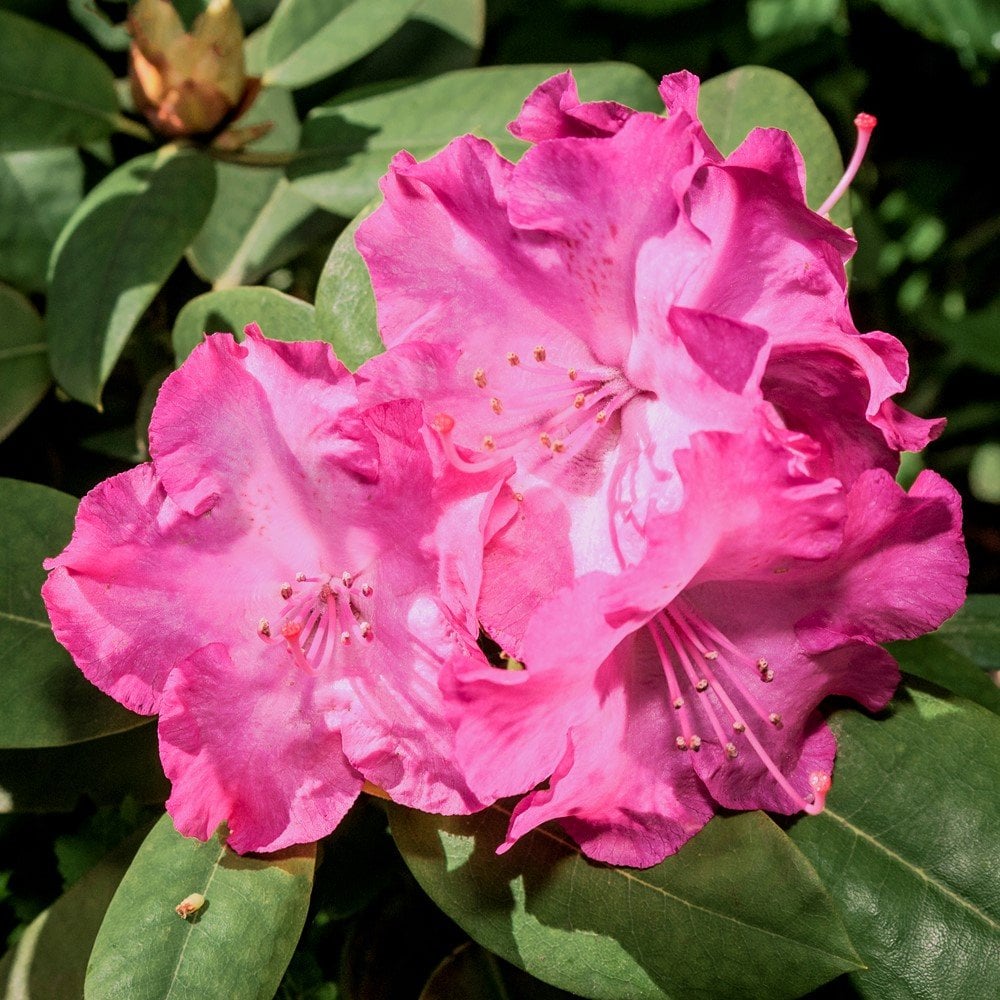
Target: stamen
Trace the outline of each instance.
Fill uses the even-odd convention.
[[[489,451],[493,451],[495,448],[495,443],[494,438],[490,435],[485,435],[482,440],[482,446],[485,450]]]
[[[293,591],[292,585],[286,582],[280,586],[280,594],[283,599],[287,600],[291,598]]]
[[[570,380],[575,381],[578,376],[577,370],[574,368],[570,368],[567,373]]]
[[[369,584],[365,584],[362,588],[362,595],[366,597],[370,597],[373,592],[373,587]]]
[[[306,581],[306,573],[300,572],[295,575],[295,581],[301,583]]]
[[[506,356],[507,363],[512,367],[517,367],[520,363],[520,359],[518,355],[513,352],[509,352]]]
[[[264,638],[270,639],[272,634],[269,623],[265,618],[261,618],[258,627],[258,633]]]
[[[485,388],[487,384],[487,380],[485,370],[482,368],[477,368],[473,374],[473,381],[478,388]]]
[[[702,741],[700,737],[696,735],[691,737],[689,743],[690,747],[693,751],[697,752],[700,748],[702,744]]]
[[[579,409],[583,408],[587,397],[582,393],[578,393],[574,398],[573,404],[574,408]]]
[[[829,775],[817,771],[809,778],[812,791],[803,795],[794,788],[765,749],[752,729],[747,726],[727,690],[720,682],[709,663],[717,661],[727,669],[729,679],[759,714],[776,728],[782,728],[781,714],[774,712],[764,714],[741,682],[732,665],[721,654],[711,658],[705,654],[720,651],[706,647],[697,632],[710,636],[715,644],[732,651],[735,659],[749,665],[755,662],[741,654],[729,640],[706,622],[691,608],[678,599],[649,624],[668,679],[671,700],[680,697],[669,682],[674,673],[664,645],[657,637],[660,629],[672,645],[672,652],[696,690],[703,691],[709,688],[730,716],[732,731],[743,736],[781,789],[804,811],[814,814],[822,810],[826,791],[829,787]],[[721,749],[730,760],[739,754],[735,742],[723,736],[712,700],[699,699],[698,704],[705,708]],[[690,646],[702,653],[705,678],[698,678],[691,655]],[[689,748],[694,749],[694,738],[688,740]]]
[[[535,360],[540,363],[546,361],[546,349],[542,346],[536,346],[533,350],[533,356]]]
[[[675,744],[679,750],[688,750],[688,745],[686,739],[682,736],[677,736],[675,740]]]
[[[849,187],[861,165],[873,131],[877,123],[877,119],[869,114],[861,113],[856,116],[854,121],[857,131],[856,145],[850,161],[843,175],[833,190],[816,212],[820,215],[828,215]]]
[[[342,575],[341,579],[344,587],[349,589],[352,585],[354,581],[352,574],[346,571]]]
[[[490,406],[493,413],[500,415],[503,410],[503,405],[501,400],[497,397],[492,397],[490,401]]]

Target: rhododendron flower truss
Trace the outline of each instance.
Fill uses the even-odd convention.
[[[886,705],[899,681],[896,663],[877,643],[932,630],[960,606],[967,570],[957,493],[934,473],[923,473],[906,494],[883,469],[861,473],[845,496],[837,480],[809,480],[780,440],[769,433],[740,435],[699,434],[677,460],[686,496],[678,510],[649,519],[647,558],[617,575],[594,572],[573,581],[533,616],[518,652],[527,669],[507,672],[456,659],[442,677],[458,729],[457,754],[473,788],[483,799],[528,792],[514,810],[505,848],[542,822],[557,819],[593,859],[646,867],[675,851],[719,808],[762,808],[785,814],[820,811],[834,771],[835,741],[816,708],[827,695],[847,695],[873,711]]]
[[[642,551],[646,515],[676,502],[673,454],[700,431],[741,431],[763,401],[775,409],[785,427],[808,435],[814,446],[808,463],[817,478],[833,475],[848,485],[868,467],[895,469],[900,449],[918,450],[941,426],[905,414],[890,399],[906,385],[906,351],[887,333],[858,334],[846,304],[844,264],[856,245],[850,235],[806,206],[802,159],[787,133],[758,128],[728,158],[719,154],[697,119],[697,79],[684,72],[663,79],[668,118],[606,102],[580,103],[571,73],[551,78],[529,96],[510,131],[532,145],[516,165],[507,161],[487,142],[466,135],[424,163],[400,152],[383,182],[384,203],[358,230],[357,243],[371,270],[381,331],[390,351],[369,367],[369,378],[425,400],[426,413],[456,467],[474,471],[506,459],[517,463],[510,486],[523,502],[522,539],[508,538],[509,574],[540,537],[566,536],[565,552],[552,554],[579,573],[618,570]],[[487,583],[482,599],[501,643],[513,648],[541,594],[522,593],[508,621],[499,621],[510,594],[493,592]]]
[[[441,662],[472,643],[460,586],[440,591],[441,580],[475,579],[479,547],[463,538],[464,552],[439,542],[441,513],[420,433],[420,408],[404,401],[361,412],[353,377],[324,343],[272,343],[251,327],[243,344],[222,333],[208,338],[163,386],[151,420],[150,463],[101,483],[81,503],[73,538],[64,552],[50,561],[44,596],[56,635],[91,681],[137,713],[159,713],[160,756],[173,786],[168,808],[181,832],[205,839],[225,820],[231,846],[238,851],[270,851],[330,833],[369,779],[401,802],[436,812],[468,812],[480,805],[455,768],[452,737],[443,716],[437,675]]]

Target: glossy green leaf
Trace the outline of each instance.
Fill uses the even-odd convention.
[[[835,186],[843,171],[843,163],[835,137],[827,122],[810,97],[793,79],[778,71],[762,66],[749,66],[736,69],[707,81],[700,90],[699,113],[708,133],[723,153],[728,154],[742,142],[750,130],[756,127],[776,127],[789,132],[799,147],[807,167],[807,200],[812,207],[817,208]],[[842,198],[832,212],[833,221],[844,227],[850,226],[849,198]]]
[[[305,123],[302,140],[303,154],[288,170],[296,188],[327,209],[351,218],[377,193],[376,182],[385,171],[392,156],[403,147],[419,160],[434,154],[458,135],[470,132],[492,141],[503,155],[515,159],[528,147],[508,134],[507,127],[532,89],[547,78],[565,70],[566,66],[532,65],[495,67],[458,71],[370,96],[337,99],[312,110]],[[622,63],[602,63],[573,67],[582,95],[585,100],[614,99],[641,109],[663,110],[654,82],[641,69]]]
[[[973,594],[968,596],[962,608],[935,632],[934,636],[974,662],[982,669],[991,671],[1000,670],[1000,595]]]
[[[280,85],[295,89],[327,77],[371,51],[394,32],[406,19],[418,0],[326,0],[322,4],[311,0],[282,0],[270,23],[264,78],[265,85]]]
[[[114,129],[117,104],[112,73],[99,58],[78,42],[59,32],[12,13],[0,10],[0,149],[4,152],[61,145],[79,145],[108,136]]]
[[[96,805],[118,805],[126,795],[140,804],[163,804],[169,793],[169,785],[159,761],[156,720],[144,718],[132,729],[72,745],[29,749],[0,749],[0,812],[39,813],[72,812],[83,797]]]
[[[169,816],[164,816],[148,835],[115,894],[94,945],[86,982],[86,1000],[162,1000],[166,997],[271,1000],[298,941],[306,917],[315,866],[316,844],[298,846],[276,854],[240,857],[223,845],[217,836],[205,843],[178,835]],[[204,896],[204,906],[184,920],[175,913],[176,905],[194,892]]]
[[[269,169],[217,162],[215,199],[203,226],[188,249],[187,256],[196,273],[219,289],[254,283],[333,231],[338,221],[301,194],[291,189],[281,168]],[[269,121],[275,125],[270,132],[252,145],[253,152],[290,151],[298,146],[300,127],[290,93],[282,88],[269,88],[262,92],[250,111],[240,122],[240,126]]]
[[[29,925],[13,947],[0,962],[0,995],[7,1000],[78,1000],[83,994],[86,969],[91,949],[108,906],[142,839],[142,834],[129,837],[99,862]]]
[[[173,332],[173,343],[176,360],[179,365],[204,337],[206,333],[233,332],[241,340],[244,327],[253,322],[258,323],[265,335],[273,339],[290,341],[322,339],[315,327],[313,307],[308,303],[270,288],[256,286],[205,293],[186,304],[178,316]]]
[[[990,0],[875,0],[883,9],[904,24],[934,41],[946,43],[962,53],[995,59],[1000,55],[1000,8]]]
[[[989,672],[1000,669],[1000,595],[971,595],[959,612],[935,632],[911,641],[890,644],[889,648],[905,672],[929,681],[1000,714],[1000,689]]]
[[[46,575],[41,565],[44,558],[57,554],[70,539],[78,500],[48,487],[0,478],[0,533],[5,541],[0,547],[0,704],[0,747],[58,747],[139,726],[143,718],[130,713],[89,683],[54,638],[39,591]]]
[[[38,403],[50,385],[51,381],[42,321],[26,298],[0,284],[0,440],[6,437]]]
[[[0,278],[26,292],[44,291],[49,255],[60,232],[82,199],[83,193],[83,168],[78,152],[72,149],[48,149],[10,153],[0,157]]]
[[[1000,766],[1000,722],[995,715],[956,697],[942,697],[912,685],[894,699],[887,718],[874,719],[854,710],[839,711],[831,722],[840,742],[834,782],[824,814],[795,824],[791,836],[815,866],[839,904],[850,934],[869,969],[851,975],[861,996],[882,1000],[922,997],[984,997],[996,995],[1000,965],[1000,804],[995,789]]]
[[[716,818],[678,853],[649,870],[617,868],[589,862],[558,828],[546,826],[527,835],[502,857],[494,853],[506,830],[510,812],[498,805],[471,817],[437,817],[389,805],[390,827],[407,864],[429,896],[479,943],[542,980],[585,997],[607,1000],[728,996],[751,998],[792,998],[860,965],[830,897],[806,860],[782,831],[761,812]]]
[[[354,243],[354,236],[358,226],[376,207],[377,201],[369,204],[338,237],[324,266],[316,291],[316,324],[322,337],[332,343],[340,359],[353,370],[370,357],[385,349],[378,332],[375,301],[368,270]]]
[[[202,225],[212,203],[215,183],[214,164],[204,156],[168,148],[126,162],[91,191],[65,228],[52,254],[46,324],[53,373],[60,384],[73,397],[99,407],[102,389],[134,327]]]

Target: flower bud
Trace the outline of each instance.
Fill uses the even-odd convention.
[[[130,51],[130,82],[135,103],[157,132],[170,137],[210,132],[243,100],[247,86],[242,47],[244,36],[239,17],[230,0],[212,0],[194,22],[191,33],[187,33],[170,0],[139,0],[131,10],[128,23],[132,39]]]

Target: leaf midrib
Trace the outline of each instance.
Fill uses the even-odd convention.
[[[894,861],[924,881],[942,895],[967,909],[994,930],[1000,930],[1000,924],[971,902],[933,877],[925,870],[909,861],[872,835],[853,824],[844,817],[827,807],[824,811],[824,815],[837,822],[856,836],[873,845]]]
[[[609,866],[607,870],[641,886],[647,888],[679,903],[689,909],[698,911],[747,929],[785,941],[792,942],[806,950],[852,963],[856,969],[864,967],[847,956],[830,951],[759,925],[753,924],[724,912],[711,909],[685,899],[640,878],[629,871],[618,866]],[[582,863],[582,855],[577,845],[571,841],[564,839],[545,827],[537,827],[533,832],[554,841],[572,852],[576,861]],[[512,812],[494,804],[493,809],[509,817]]]
[[[176,960],[171,980],[164,994],[164,1000],[168,1000],[172,995],[183,961],[186,950],[192,938],[195,928],[195,922],[185,919],[188,926],[187,931]],[[209,876],[201,894],[207,898],[209,888],[221,866],[221,862],[226,852],[226,848],[223,844],[220,849]]]

